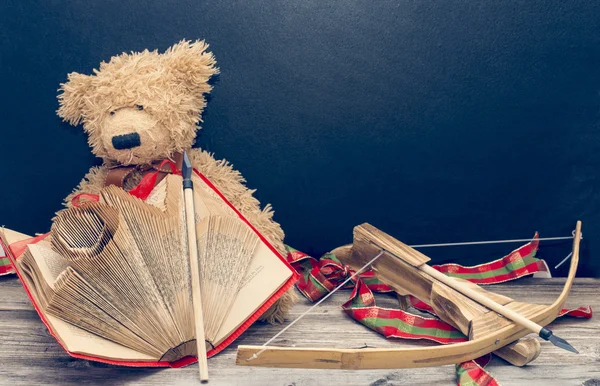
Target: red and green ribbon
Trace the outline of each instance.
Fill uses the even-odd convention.
[[[10,262],[8,258],[4,256],[0,256],[0,276],[8,274],[14,273],[14,271]],[[2,252],[1,250],[0,253]]]
[[[372,291],[362,279],[358,279],[349,300],[341,306],[344,312],[351,317],[367,327],[383,335],[387,338],[420,339],[425,339],[445,344],[464,342],[468,340],[466,336],[450,325],[436,318],[427,318],[407,312],[403,310],[378,307],[375,302],[375,298]]]
[[[492,358],[492,354],[487,354],[479,358],[469,361],[461,363],[456,365],[457,383],[460,386],[499,386],[499,384],[491,374],[485,370],[485,368]]]
[[[343,311],[358,322],[388,338],[417,339],[424,339],[444,344],[458,343],[466,341],[467,337],[454,327],[436,317],[428,318],[402,310],[378,307],[375,302],[373,292],[382,293],[394,291],[389,287],[380,282],[372,270],[361,273],[343,288],[352,289],[349,300],[341,306]],[[487,263],[469,267],[452,264],[433,266],[437,270],[451,276],[461,278],[479,284],[494,284],[508,281],[548,270],[544,261],[535,257],[539,244],[537,232],[532,241],[516,249],[503,258]],[[287,260],[301,275],[296,285],[302,294],[315,303],[356,272],[341,263],[333,253],[324,254],[319,260],[286,245],[288,252]],[[458,385],[462,386],[469,385],[498,385],[497,381],[484,369],[491,359],[491,354],[456,365]],[[584,318],[592,318],[592,307],[582,307],[575,309],[564,309],[559,313],[559,317],[567,315]],[[431,306],[413,296],[407,297],[413,308],[435,315]]]
[[[446,264],[432,267],[449,276],[455,277],[470,281],[477,284],[494,284],[508,281],[539,272],[547,271],[547,267],[544,261],[535,257],[539,244],[539,234],[536,232],[531,242],[524,245],[511,252],[510,254],[500,259],[487,263],[474,266],[466,267],[456,264]]]

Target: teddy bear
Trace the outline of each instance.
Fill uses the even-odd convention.
[[[127,53],[112,57],[109,62],[102,62],[92,76],[74,72],[69,74],[67,82],[60,85],[58,98],[59,102],[58,115],[64,120],[75,126],[82,124],[93,153],[104,160],[102,166],[92,167],[72,193],[66,197],[64,205],[71,208],[73,198],[82,193],[98,194],[103,187],[110,184],[116,184],[127,190],[134,188],[149,170],[156,170],[164,159],[180,162],[181,152],[187,150],[193,166],[211,181],[223,194],[272,244],[282,255],[286,254],[283,242],[284,234],[279,224],[274,221],[272,207],[268,204],[262,209],[252,190],[247,188],[243,176],[225,160],[216,160],[209,152],[193,147],[206,103],[206,95],[213,89],[208,80],[219,72],[213,54],[207,51],[208,45],[203,41],[192,41],[183,40],[159,54],[158,50]],[[288,291],[262,315],[261,319],[271,323],[282,322],[296,299],[293,289]]]

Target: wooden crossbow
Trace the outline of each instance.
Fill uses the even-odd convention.
[[[550,331],[542,327],[552,322],[559,314],[567,298],[574,280],[579,258],[579,247],[581,235],[581,222],[578,221],[575,230],[570,268],[563,290],[552,305],[541,305],[518,302],[508,297],[496,294],[471,283],[453,278],[457,288],[469,287],[467,292],[459,292],[431,275],[431,267],[427,266],[428,257],[368,224],[363,224],[354,228],[354,241],[351,246],[341,247],[333,251],[342,262],[355,270],[363,268],[377,253],[382,255],[370,265],[380,279],[400,295],[412,295],[431,305],[438,317],[461,331],[470,338],[467,342],[433,347],[338,349],[239,345],[236,363],[243,366],[256,366],[290,368],[354,369],[386,369],[427,367],[461,363],[492,352],[503,354],[521,363],[511,363],[521,365],[533,359],[539,352],[539,344],[536,340],[537,348],[518,347],[518,340],[536,329],[540,336],[563,348],[572,349],[565,341],[552,335]],[[485,302],[499,304],[501,308],[492,310],[464,294],[474,292],[486,298]],[[507,309],[530,322],[533,327],[524,325],[521,321],[517,323],[498,313]],[[521,342],[526,346],[529,342]]]

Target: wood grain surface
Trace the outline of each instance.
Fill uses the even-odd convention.
[[[17,279],[12,277],[0,277],[0,385],[78,384],[135,385],[189,385],[200,384],[197,375],[197,366],[178,369],[125,368],[71,358],[66,354],[49,334],[32,307]],[[369,385],[376,386],[408,384],[413,385],[456,385],[454,366],[431,368],[394,370],[341,371],[241,367],[234,365],[237,344],[262,344],[282,327],[257,324],[252,327],[229,348],[209,361],[210,385]],[[600,317],[596,316],[589,321],[566,317],[552,323],[551,328],[580,351],[581,355],[574,355],[542,341],[542,354],[530,364],[522,368],[511,366],[501,359],[495,358],[487,368],[503,386],[514,385],[600,385]],[[350,319],[342,313],[340,306],[348,297],[348,290],[337,293],[280,337],[274,344],[283,346],[357,348],[366,344],[372,347],[393,347],[399,345],[433,345],[429,343],[387,340]],[[495,292],[531,303],[550,304],[561,291],[564,279],[540,279],[526,278],[512,283],[487,287]],[[573,307],[587,305],[600,311],[600,279],[577,279],[566,304]],[[312,304],[302,298],[289,316],[291,321]],[[381,295],[377,297],[378,305],[393,306],[395,300],[390,296]]]

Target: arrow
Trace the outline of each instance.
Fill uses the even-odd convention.
[[[436,270],[427,264],[423,264],[417,268],[432,277],[461,293],[471,299],[507,318],[515,323],[536,333],[545,340],[549,341],[556,346],[575,353],[579,352],[574,348],[565,340],[557,336],[550,330],[530,320],[506,307],[479,293],[466,286],[462,283]]]
[[[192,292],[193,310],[195,325],[195,329],[197,352],[197,357],[201,382],[208,382],[208,369],[202,306],[201,298],[200,285],[197,244],[194,203],[193,190],[193,183],[191,179],[193,168],[186,151],[184,152],[182,168],[184,198],[185,200],[185,212],[189,251]]]

